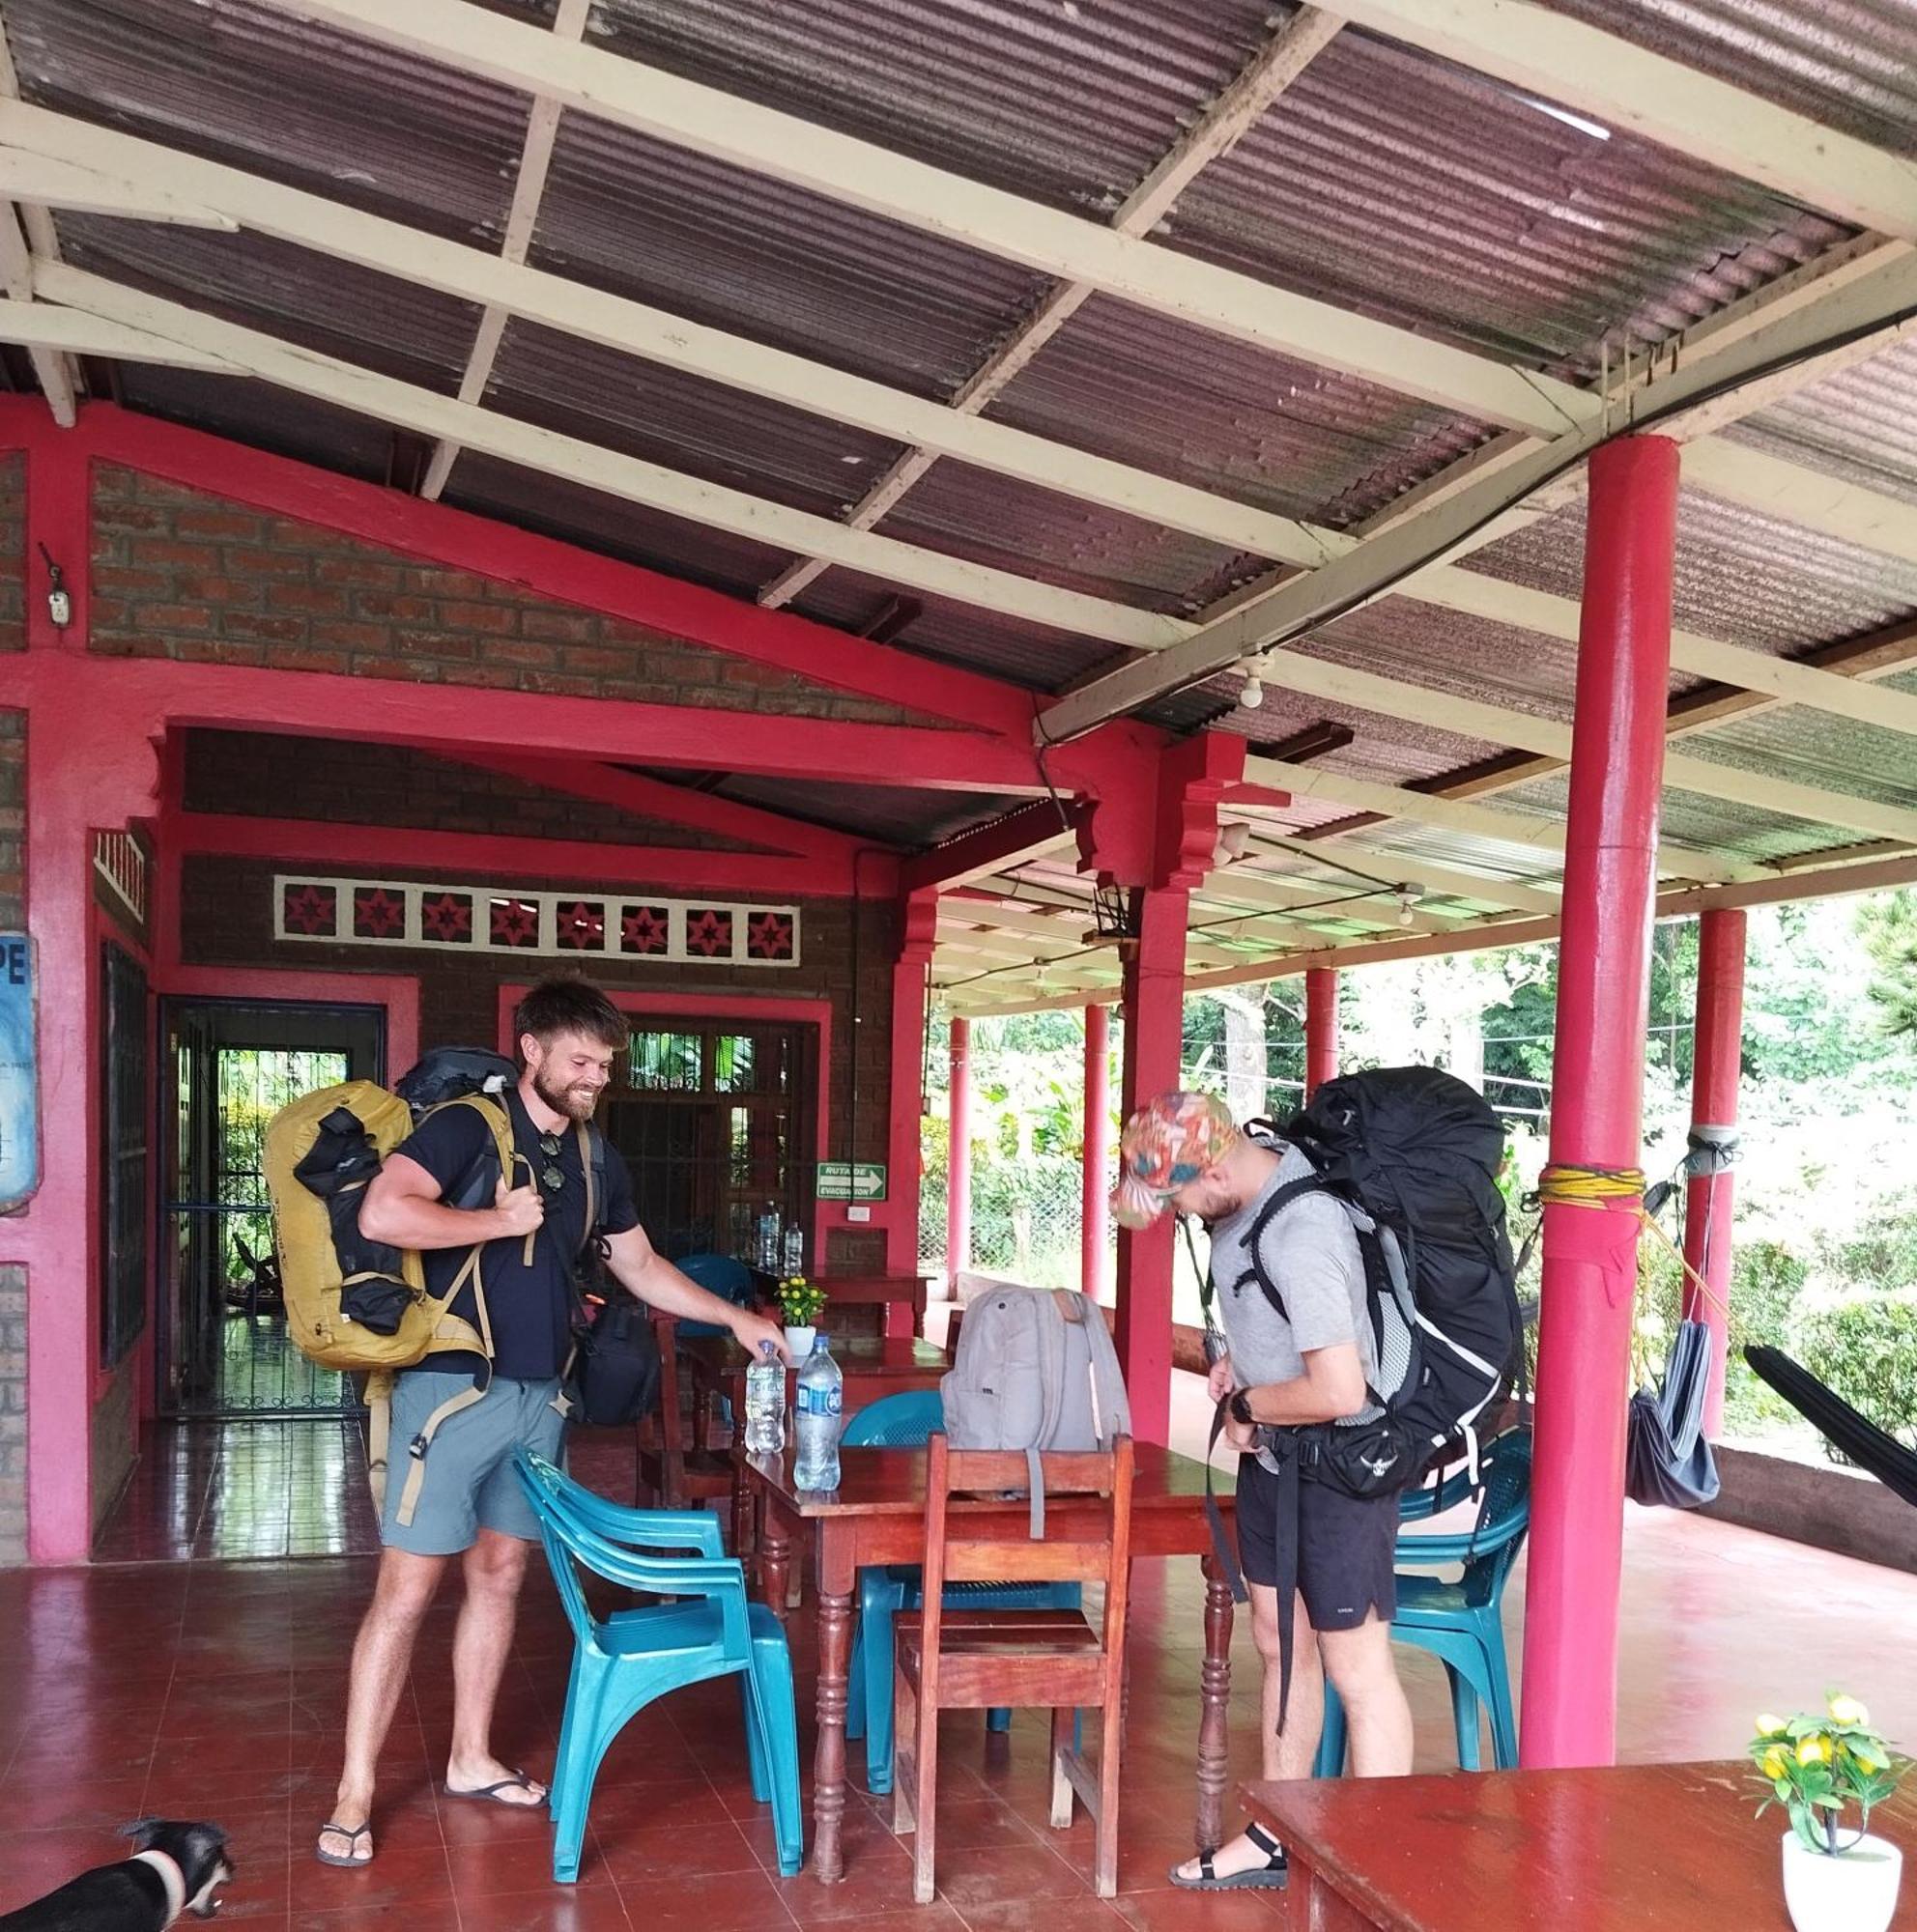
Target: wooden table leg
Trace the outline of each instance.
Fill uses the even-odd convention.
[[[846,1802],[846,1749],[845,1723],[852,1626],[852,1591],[856,1573],[840,1561],[837,1541],[823,1522],[815,1530],[818,1551],[818,1632],[817,1737],[815,1788],[815,1873],[823,1882],[836,1882],[844,1878],[842,1823]]]
[[[783,1625],[787,1615],[787,1598],[789,1567],[793,1545],[791,1526],[775,1504],[768,1501],[761,1527],[758,1578],[761,1598]]]
[[[1200,1850],[1216,1849],[1223,1839],[1223,1799],[1228,1777],[1228,1708],[1230,1682],[1230,1645],[1235,1608],[1230,1585],[1215,1554],[1203,1557],[1206,1591],[1204,1613],[1205,1649],[1201,1674],[1201,1720],[1198,1746],[1196,1840]]]
[[[746,1475],[742,1457],[735,1454],[733,1463],[731,1507],[733,1554],[746,1564],[750,1576],[755,1556],[753,1488]]]

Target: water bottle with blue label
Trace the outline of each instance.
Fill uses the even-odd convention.
[[[748,1455],[777,1457],[784,1451],[785,1440],[786,1369],[774,1343],[762,1342],[759,1354],[747,1369],[745,1393],[746,1426],[745,1447]]]
[[[794,1482],[800,1491],[835,1491],[840,1485],[839,1441],[843,1418],[843,1372],[829,1351],[829,1337],[819,1332],[811,1354],[798,1373],[795,1406],[796,1456]]]

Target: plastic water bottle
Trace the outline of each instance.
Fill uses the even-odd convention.
[[[785,1446],[785,1415],[786,1371],[773,1343],[761,1344],[761,1354],[747,1368],[745,1397],[746,1418],[745,1445],[748,1456],[780,1456]]]
[[[813,1351],[798,1373],[795,1421],[797,1455],[793,1480],[800,1491],[835,1491],[840,1485],[839,1441],[843,1417],[843,1372],[829,1352],[829,1338],[821,1332],[815,1337]]]

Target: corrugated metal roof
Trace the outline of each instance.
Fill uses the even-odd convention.
[[[1917,343],[1905,341],[1868,360],[1814,384],[1724,431],[1726,439],[1845,481],[1917,504]]]
[[[529,100],[519,91],[370,44],[358,37],[241,0],[8,0],[5,28],[24,99],[232,164],[452,237],[500,244],[526,128]],[[550,8],[494,5],[492,11],[536,19]]]
[[[831,420],[523,321],[507,325],[486,400],[502,412],[762,497],[831,518],[868,489],[902,450],[901,445]]]
[[[448,394],[456,392],[481,314],[475,304],[248,231],[232,233],[69,213],[60,222],[63,251],[71,264],[328,355]]]
[[[1917,153],[1917,14],[1906,0],[1541,0],[1551,11],[1571,15],[1836,128],[1898,153]]]
[[[1565,125],[1497,82],[1347,27],[1301,75],[1237,148],[1199,176],[1159,235],[1170,245],[1511,361],[1571,375],[1594,372],[1600,337],[1627,333],[1640,344],[1659,340],[1806,261],[1850,232],[1766,190],[1617,131],[1605,140]]]
[[[1264,0],[598,0],[594,32],[611,49],[1054,206],[1107,213],[1150,170],[1202,106],[1233,77],[1287,8]]]

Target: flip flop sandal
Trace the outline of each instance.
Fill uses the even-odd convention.
[[[1245,1834],[1256,1849],[1266,1854],[1266,1863],[1225,1876],[1216,1873],[1214,1851],[1206,1850],[1199,1855],[1200,1877],[1186,1877],[1174,1866],[1169,1876],[1173,1886],[1187,1889],[1216,1891],[1231,1889],[1283,1889],[1288,1884],[1288,1861],[1283,1848],[1260,1825],[1248,1823]]]
[[[329,1866],[344,1868],[360,1868],[372,1862],[373,1853],[369,1850],[362,1856],[349,1855],[343,1856],[326,1851],[317,1841],[331,1833],[343,1838],[357,1849],[359,1841],[371,1833],[370,1824],[352,1829],[330,1821],[321,1827],[316,1840],[314,1855],[317,1861]]]
[[[489,1802],[513,1810],[535,1810],[549,1799],[551,1793],[523,1772],[516,1772],[511,1776],[485,1787],[459,1789],[447,1783],[443,1788],[446,1796],[456,1799]],[[529,1804],[515,1803],[499,1795],[514,1788],[525,1790],[529,1795],[538,1792]]]

